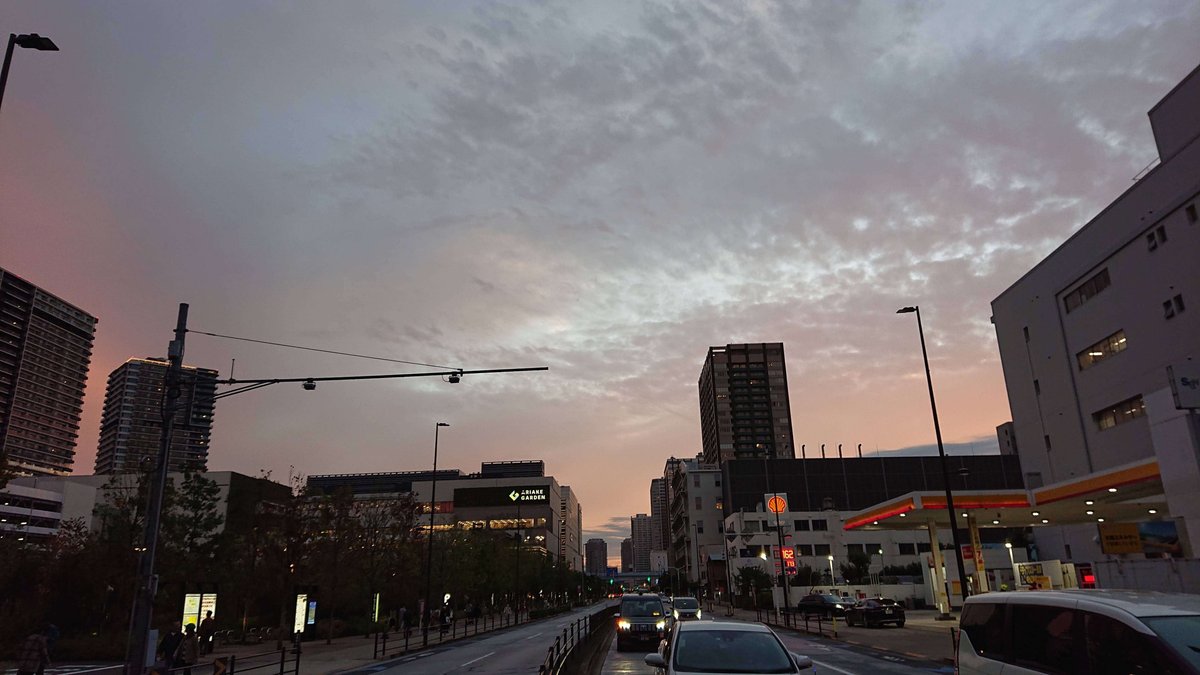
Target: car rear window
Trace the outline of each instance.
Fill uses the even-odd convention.
[[[676,598],[673,603],[675,608],[686,610],[695,609],[699,606],[697,600],[690,598]]]
[[[673,667],[679,671],[703,673],[795,673],[796,669],[789,654],[772,634],[758,631],[704,630],[700,631],[683,631],[677,634],[677,645],[673,657]]]
[[[658,617],[663,615],[663,607],[661,601],[656,598],[638,598],[636,599],[628,599],[622,600],[620,612],[623,618],[650,617]]]
[[[1012,660],[1017,665],[1049,673],[1076,673],[1076,612],[1071,608],[1015,604],[1011,606],[1012,648]]]
[[[1200,669],[1200,616],[1174,616],[1166,617],[1146,618],[1142,621],[1156,633],[1175,651],[1187,662],[1195,668]]]
[[[973,603],[965,605],[960,620],[960,627],[967,635],[976,654],[985,657],[998,660],[1003,659],[1004,641],[1004,605],[995,603]]]

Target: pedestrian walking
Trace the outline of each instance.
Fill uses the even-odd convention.
[[[180,665],[179,660],[179,654],[183,639],[183,635],[180,631],[180,624],[177,622],[172,622],[168,627],[166,632],[160,640],[157,650],[159,662],[163,666],[162,670],[169,670]]]
[[[201,655],[211,654],[213,650],[213,639],[215,632],[215,622],[212,615],[212,611],[208,610],[205,617],[199,624],[198,631],[199,646]]]
[[[195,665],[199,659],[199,641],[195,624],[188,623],[179,648],[178,666],[184,666],[184,675],[191,675],[191,666]]]
[[[29,635],[23,642],[18,654],[17,665],[17,675],[36,675],[43,672],[50,665],[47,631],[43,629]]]

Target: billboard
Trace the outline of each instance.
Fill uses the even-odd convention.
[[[308,603],[307,602],[308,594],[296,594],[295,615],[293,627],[293,633],[300,633],[304,631],[305,627],[305,621]]]
[[[548,504],[550,500],[549,486],[545,485],[538,486],[506,486],[467,488],[459,488],[454,491],[454,503],[456,507],[479,507],[502,506],[517,504]]]

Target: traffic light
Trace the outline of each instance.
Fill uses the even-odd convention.
[[[609,582],[610,586],[614,584],[614,579],[611,579],[610,577]]]
[[[651,580],[651,577],[649,576],[648,577],[647,575],[646,580],[648,584]]]

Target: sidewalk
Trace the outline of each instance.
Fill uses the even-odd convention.
[[[774,613],[763,610],[761,614],[762,620],[778,630],[791,630],[818,640],[824,638],[909,658],[941,663],[952,663],[954,656],[951,629],[958,631],[957,613],[952,620],[937,621],[938,612],[934,610],[910,610],[906,612],[905,627],[886,626],[877,628],[849,627],[842,620],[837,621],[831,632],[829,622],[822,623],[823,634],[818,634],[815,622],[807,634],[802,623],[799,628],[787,627],[775,622]],[[733,617],[740,620],[757,621],[756,611],[737,609]],[[726,608],[713,606],[710,616],[717,620],[725,618]]]

